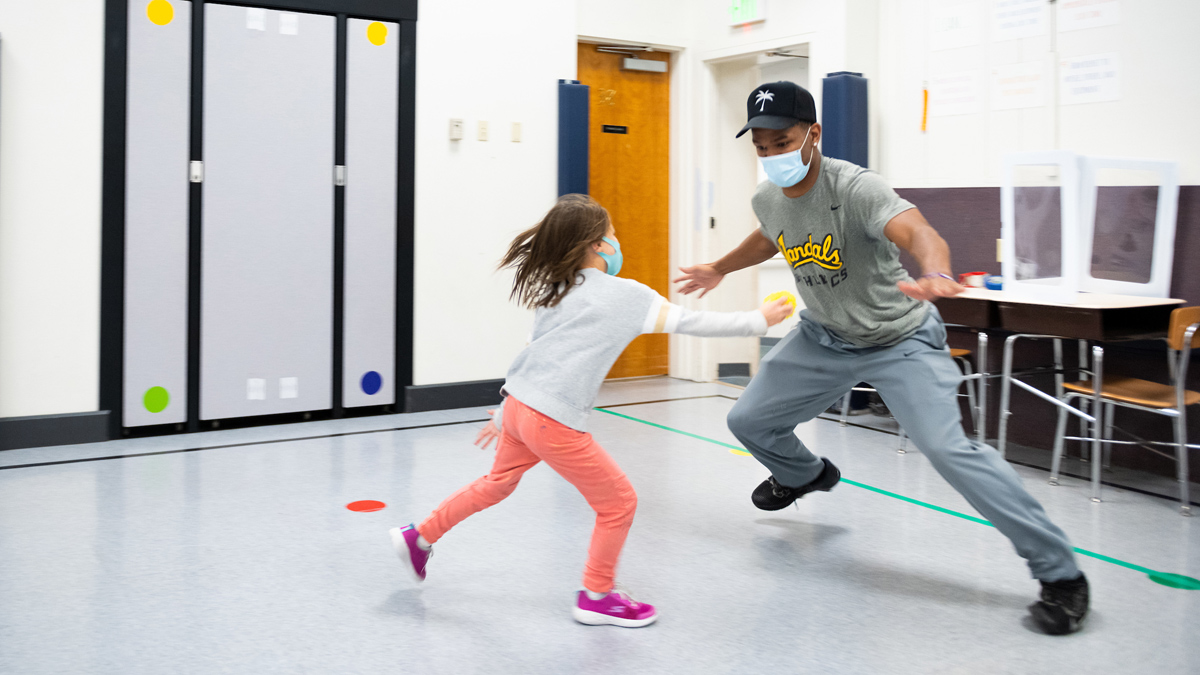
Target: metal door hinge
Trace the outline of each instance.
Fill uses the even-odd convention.
[[[203,161],[191,161],[189,165],[189,179],[191,183],[203,183]]]
[[[335,165],[335,186],[346,186],[346,167],[343,165]]]

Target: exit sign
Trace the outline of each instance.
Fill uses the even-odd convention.
[[[767,0],[729,0],[730,25],[735,26],[764,21],[766,10],[765,5]]]

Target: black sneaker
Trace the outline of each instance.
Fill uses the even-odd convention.
[[[782,509],[790,505],[796,500],[813,491],[828,491],[840,481],[841,476],[840,472],[834,464],[826,458],[821,458],[824,468],[817,478],[805,485],[794,488],[789,488],[778,483],[772,475],[757,487],[752,494],[752,500],[755,506],[762,510],[773,511]]]
[[[1051,635],[1065,635],[1079,630],[1088,611],[1089,603],[1089,587],[1086,577],[1081,573],[1078,578],[1054,582],[1042,582],[1041,599],[1028,607],[1034,620],[1043,631]]]

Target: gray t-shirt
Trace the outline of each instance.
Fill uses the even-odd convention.
[[[893,345],[910,336],[920,327],[928,311],[926,304],[904,295],[897,287],[898,282],[911,279],[899,262],[899,248],[884,235],[884,227],[894,216],[915,207],[892,190],[878,174],[845,161],[822,157],[818,179],[808,194],[793,199],[784,195],[781,188],[767,181],[759,185],[751,204],[761,224],[761,232],[779,249],[791,266],[799,293],[808,309],[806,317],[817,321],[851,344],[864,347]]]

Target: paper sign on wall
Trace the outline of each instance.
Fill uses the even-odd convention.
[[[1115,0],[1059,0],[1057,4],[1058,9],[1057,24],[1060,32],[1078,30],[1118,24],[1120,19],[1119,10],[1119,2]]]
[[[931,78],[929,90],[930,96],[930,115],[935,116],[947,116],[977,113],[981,111],[980,78],[980,71],[965,71]]]
[[[247,29],[262,31],[266,31],[266,10],[261,8],[247,8],[246,15]]]
[[[1119,100],[1119,58],[1117,53],[1110,53],[1061,59],[1059,64],[1060,82],[1060,103],[1064,105],[1080,104]]]
[[[1047,25],[1047,3],[1043,0],[994,0],[992,7],[992,38],[995,42],[1036,36],[1045,34]]]
[[[1004,110],[1045,106],[1046,98],[1046,64],[1041,61],[997,66],[992,69],[991,94],[991,109],[996,110]]]
[[[247,381],[247,400],[265,400],[265,388],[266,380],[261,378],[249,378]]]
[[[281,399],[294,399],[299,397],[298,384],[298,377],[285,377],[279,379],[279,395]]]
[[[973,46],[980,43],[982,4],[975,0],[941,0],[931,9],[929,30],[930,40],[930,49],[934,51]]]
[[[298,35],[299,29],[299,15],[290,13],[281,13],[280,18],[279,33],[285,35]]]

